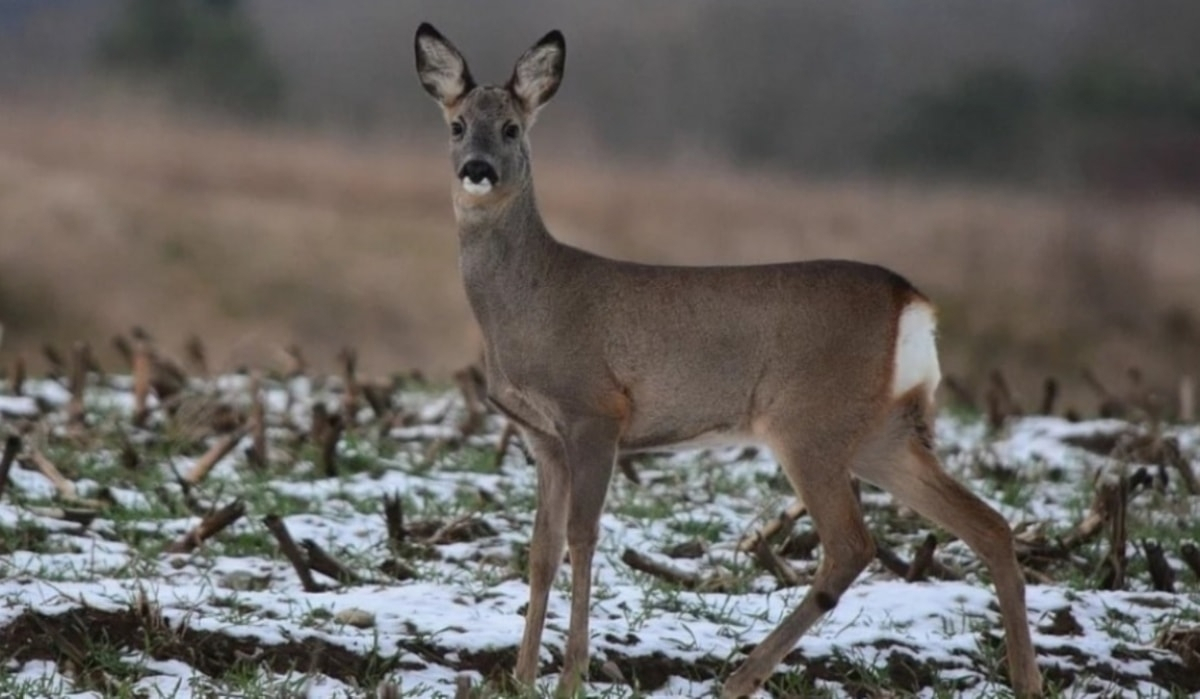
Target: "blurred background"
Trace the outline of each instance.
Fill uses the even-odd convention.
[[[429,19],[464,51],[481,81],[502,82],[521,51],[552,27],[564,30],[569,48],[565,84],[533,132],[540,205],[550,227],[562,240],[613,256],[665,264],[738,264],[815,257],[852,257],[894,266],[940,303],[946,369],[969,384],[1000,368],[1019,392],[1035,395],[1048,374],[1072,386],[1086,367],[1119,387],[1130,367],[1163,386],[1200,371],[1200,7],[1194,0],[1013,0],[754,2],[612,0],[604,3],[341,0],[3,0],[0,4],[0,321],[5,327],[1,358],[23,353],[35,365],[42,345],[88,340],[105,358],[111,336],[140,324],[171,351],[193,334],[202,338],[217,369],[279,361],[281,347],[296,342],[317,367],[332,368],[339,347],[356,346],[364,370],[379,373],[416,368],[441,376],[475,359],[480,345],[459,283],[444,124],[415,78],[411,44],[416,24]]]

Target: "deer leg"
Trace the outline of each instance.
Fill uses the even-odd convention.
[[[975,551],[991,571],[1002,616],[1010,677],[1014,691],[1020,697],[1041,697],[1042,684],[1031,639],[1026,607],[1024,580],[1016,559],[1011,529],[1004,518],[946,472],[922,435],[928,433],[924,426],[918,426],[918,434],[908,439],[900,461],[871,461],[858,473],[861,477],[892,493],[898,502],[909,507],[959,538]]]
[[[723,688],[723,697],[748,696],[758,690],[800,638],[824,613],[836,606],[840,597],[874,557],[874,545],[855,496],[845,457],[830,458],[831,454],[793,449],[773,449],[790,481],[811,514],[822,544],[822,559],[810,589],[799,605],[755,648],[744,662],[728,679]]]
[[[571,612],[563,669],[558,689],[560,697],[575,694],[588,669],[590,592],[593,558],[599,535],[599,523],[615,461],[620,424],[608,419],[597,418],[577,422],[564,440],[570,477],[570,500],[567,527],[567,539],[570,556],[572,585]]]
[[[570,480],[561,443],[556,437],[527,429],[522,432],[524,440],[534,455],[537,467],[538,481],[537,508],[529,554],[529,575],[530,595],[525,617],[526,621],[514,677],[522,684],[532,684],[537,675],[542,637],[550,588],[560,566],[565,542]]]

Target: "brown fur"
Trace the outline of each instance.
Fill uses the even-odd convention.
[[[677,446],[692,439],[713,437],[769,445],[821,533],[824,556],[807,597],[750,655],[724,686],[726,696],[742,696],[760,686],[800,637],[839,598],[873,557],[874,547],[854,493],[852,474],[885,487],[903,501],[965,539],[991,567],[998,582],[1014,686],[1024,696],[1038,696],[1041,687],[1025,617],[1023,589],[1006,522],[942,471],[930,448],[928,385],[894,399],[891,384],[900,313],[907,304],[924,297],[902,277],[884,268],[855,262],[827,260],[743,267],[665,267],[610,260],[560,243],[545,228],[534,199],[527,132],[536,112],[557,89],[563,65],[562,36],[552,31],[519,60],[510,85],[522,85],[520,97],[505,88],[479,87],[462,94],[431,91],[459,133],[451,138],[451,160],[455,174],[485,162],[496,177],[486,194],[473,195],[456,181],[453,198],[460,239],[460,266],[470,304],[485,337],[485,364],[489,398],[518,422],[538,462],[539,501],[530,554],[530,604],[515,675],[526,684],[536,676],[548,594],[565,545],[571,550],[571,612],[560,692],[573,693],[587,670],[591,573],[600,517],[616,457],[623,451]],[[436,31],[424,24],[417,33],[418,68],[425,88],[468,83],[465,60]],[[505,125],[521,124],[520,139],[505,138]]]

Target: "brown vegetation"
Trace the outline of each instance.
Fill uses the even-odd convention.
[[[7,326],[4,352],[32,355],[41,344],[88,339],[95,345],[137,323],[151,330],[163,347],[181,350],[191,331],[203,335],[214,371],[267,360],[284,364],[283,348],[292,341],[304,346],[318,365],[332,367],[339,347],[358,346],[365,374],[420,366],[442,376],[478,354],[477,337],[459,285],[446,162],[436,145],[416,148],[392,141],[356,142],[309,132],[254,130],[188,121],[153,113],[99,108],[92,113],[6,108],[0,114],[0,321]],[[825,256],[861,258],[895,267],[933,296],[941,308],[946,369],[974,384],[1000,366],[1031,403],[1048,373],[1075,377],[1085,365],[1110,378],[1136,365],[1148,383],[1173,384],[1182,373],[1200,374],[1200,206],[1181,200],[1110,201],[1073,195],[864,181],[818,182],[709,170],[650,169],[558,160],[542,152],[539,197],[550,227],[563,239],[604,254],[650,262],[739,264]],[[1064,383],[1064,402],[1074,401],[1073,380]]]

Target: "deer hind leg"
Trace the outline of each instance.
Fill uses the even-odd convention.
[[[570,478],[567,538],[571,567],[571,613],[562,673],[557,691],[558,696],[574,696],[588,671],[590,597],[593,559],[599,536],[599,523],[615,463],[620,423],[607,418],[591,418],[575,421],[564,440],[564,444]]]
[[[538,479],[537,507],[529,555],[529,574],[530,596],[525,618],[525,627],[514,675],[518,682],[528,685],[536,679],[550,588],[561,563],[565,542],[569,497],[570,479],[561,442],[556,437],[527,429],[522,434],[536,460]]]
[[[946,472],[932,449],[930,412],[925,397],[914,393],[898,407],[893,420],[896,436],[890,458],[861,461],[856,473],[864,479],[892,493],[899,503],[907,506],[964,541],[980,557],[992,574],[1000,607],[1005,635],[1009,672],[1015,693],[1021,697],[1041,697],[1042,685],[1031,640],[1026,608],[1024,580],[1016,559],[1011,529],[1003,517]]]
[[[849,471],[849,440],[819,440],[824,444],[839,444],[834,448],[818,449],[789,444],[772,444],[772,449],[801,500],[807,505],[822,542],[822,559],[810,589],[799,605],[753,650],[745,661],[728,679],[723,688],[723,697],[740,697],[752,694],[763,684],[804,633],[826,612],[835,606],[841,596],[874,557],[874,544],[863,518],[852,484]]]

